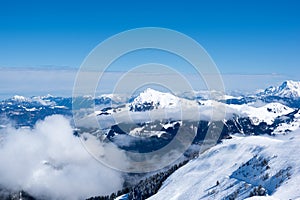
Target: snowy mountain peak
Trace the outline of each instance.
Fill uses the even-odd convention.
[[[21,101],[19,102],[23,101],[27,101],[27,98],[23,96],[18,95],[14,95],[16,96],[13,96],[12,100],[17,101]]]
[[[264,95],[271,96],[276,96],[288,98],[300,98],[300,82],[296,81],[289,80],[285,81],[279,86],[277,87],[272,86],[266,89],[263,93]]]
[[[165,93],[151,89],[152,88],[147,88],[146,90],[141,93],[134,99],[130,105],[130,110],[133,111],[142,111],[151,110],[155,108],[168,108],[175,107],[177,106],[179,102],[179,98],[169,93]]]

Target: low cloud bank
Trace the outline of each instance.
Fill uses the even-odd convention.
[[[86,151],[79,138],[74,136],[73,132],[68,120],[64,116],[55,115],[46,118],[45,120],[37,123],[34,129],[21,129],[7,128],[0,130],[0,185],[12,190],[24,190],[35,196],[54,199],[80,199],[92,196],[108,194],[122,188],[123,180],[120,173],[103,165],[97,161]],[[105,151],[104,147],[99,149]]]

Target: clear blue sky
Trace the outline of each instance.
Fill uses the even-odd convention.
[[[108,37],[125,30],[139,27],[152,26],[170,28],[184,33],[198,41],[208,52],[214,60],[222,73],[251,74],[281,74],[289,76],[295,79],[300,79],[300,1],[291,1],[287,0],[277,1],[250,0],[246,1],[232,0],[216,1],[212,0],[198,1],[158,1],[154,0],[148,1],[52,1],[26,1],[0,0],[0,67],[32,67],[55,66],[60,67],[64,66],[78,68],[85,57],[96,45]]]

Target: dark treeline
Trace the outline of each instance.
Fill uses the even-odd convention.
[[[132,200],[143,200],[157,193],[160,188],[161,187],[163,182],[174,172],[179,168],[186,164],[189,161],[187,160],[177,164],[176,164],[171,167],[167,170],[163,172],[160,172],[145,179],[140,181],[138,184],[132,187],[127,187],[115,193],[110,194],[112,195],[102,196],[92,197],[86,200],[112,200],[119,196],[126,194],[127,194],[127,199]]]

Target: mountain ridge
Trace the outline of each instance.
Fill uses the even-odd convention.
[[[271,86],[264,90],[260,95],[269,96],[276,96],[284,98],[291,98],[296,99],[300,98],[300,83],[299,81],[287,80],[288,81],[284,81],[281,85],[277,86]]]

